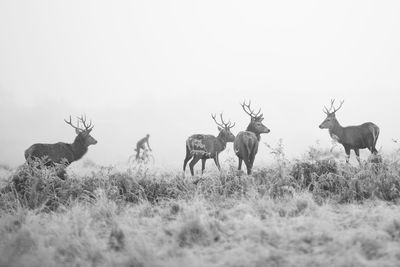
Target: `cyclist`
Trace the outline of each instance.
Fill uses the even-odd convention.
[[[144,150],[146,149],[145,145],[147,144],[148,149],[151,151],[152,151],[149,144],[149,139],[150,135],[148,134],[143,138],[141,139],[137,142],[135,152],[136,150],[136,159],[140,159],[140,151],[141,149]]]

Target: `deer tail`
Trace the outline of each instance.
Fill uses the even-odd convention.
[[[374,142],[374,146],[376,146],[377,140],[379,136],[380,132],[380,131],[379,127],[376,127],[375,137]]]
[[[380,130],[378,126],[374,125],[373,126],[372,134],[373,136],[373,142],[372,153],[376,154],[378,151],[376,150],[376,146],[377,140],[379,136]]]
[[[254,148],[254,144],[252,139],[249,139],[249,142],[247,148],[246,146],[247,150],[247,154],[250,159],[250,157]]]

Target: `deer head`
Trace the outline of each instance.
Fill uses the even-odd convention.
[[[248,125],[247,130],[253,132],[257,134],[265,133],[269,133],[270,131],[262,122],[264,118],[262,112],[260,115],[261,109],[261,107],[257,113],[255,113],[251,108],[251,100],[247,105],[245,101],[241,104],[241,105],[243,109],[251,118],[250,124]]]
[[[345,101],[341,101],[338,108],[335,108],[334,105],[335,99],[332,99],[331,101],[331,105],[329,109],[325,106],[324,107],[323,111],[327,116],[325,119],[319,126],[320,129],[332,129],[338,122],[336,118],[335,114],[342,106],[344,102]]]
[[[94,126],[90,121],[88,125],[86,123],[86,116],[77,117],[77,126],[73,125],[72,123],[71,116],[70,116],[68,121],[64,119],[65,122],[69,125],[75,129],[77,135],[76,140],[78,140],[87,147],[91,145],[97,144],[97,140],[90,135],[90,133],[92,130]],[[80,121],[82,123],[84,128],[81,128],[79,125]]]
[[[215,122],[218,126],[218,129],[220,133],[219,136],[220,136],[227,142],[233,142],[235,138],[235,137],[231,131],[229,130],[235,126],[235,123],[231,124],[230,120],[228,123],[226,123],[224,122],[222,113],[221,112],[220,117],[221,122],[218,122],[216,119],[216,114],[211,114],[212,117]]]

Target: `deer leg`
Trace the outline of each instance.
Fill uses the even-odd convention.
[[[221,171],[220,165],[219,162],[218,156],[216,156],[215,158],[214,156],[214,161],[219,171]]]
[[[250,160],[245,160],[245,164],[247,169],[247,174],[250,175],[252,171],[252,165]]]
[[[255,156],[255,154],[251,154],[249,158],[250,168],[252,169],[255,159],[256,154]]]
[[[238,168],[239,172],[241,170],[242,162],[243,160],[240,158],[239,157]]]
[[[347,165],[348,164],[350,159],[350,150],[351,152],[350,148],[346,147],[345,146],[346,160]]]
[[[254,162],[254,158],[253,157],[250,161],[250,167],[252,170]]]
[[[359,149],[354,149],[356,156],[356,158],[360,166],[362,165],[361,162],[360,156]]]
[[[184,160],[183,167],[183,171],[185,171],[186,167],[186,166],[188,162],[192,157],[192,156],[188,150],[187,152]]]
[[[202,158],[198,156],[194,156],[194,157],[190,163],[189,164],[190,169],[192,177],[193,175],[194,177],[194,169],[193,169],[195,164]]]
[[[202,175],[204,173],[206,160],[205,158],[202,158]]]

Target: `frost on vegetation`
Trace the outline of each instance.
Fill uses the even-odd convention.
[[[289,160],[285,156],[283,142],[269,147],[274,157],[274,163],[269,166],[255,168],[252,176],[236,171],[236,162],[229,158],[222,173],[208,172],[201,177],[182,177],[180,172],[154,172],[148,169],[140,168],[122,171],[89,164],[93,171],[82,175],[70,174],[66,180],[59,179],[56,171],[45,167],[35,168],[25,165],[12,172],[8,180],[4,180],[0,196],[0,266],[186,266],[195,264],[204,266],[400,266],[400,260],[400,210],[400,163],[384,157],[382,163],[366,162],[360,167],[343,164],[336,156],[328,156],[328,151],[313,146],[301,159]]]

